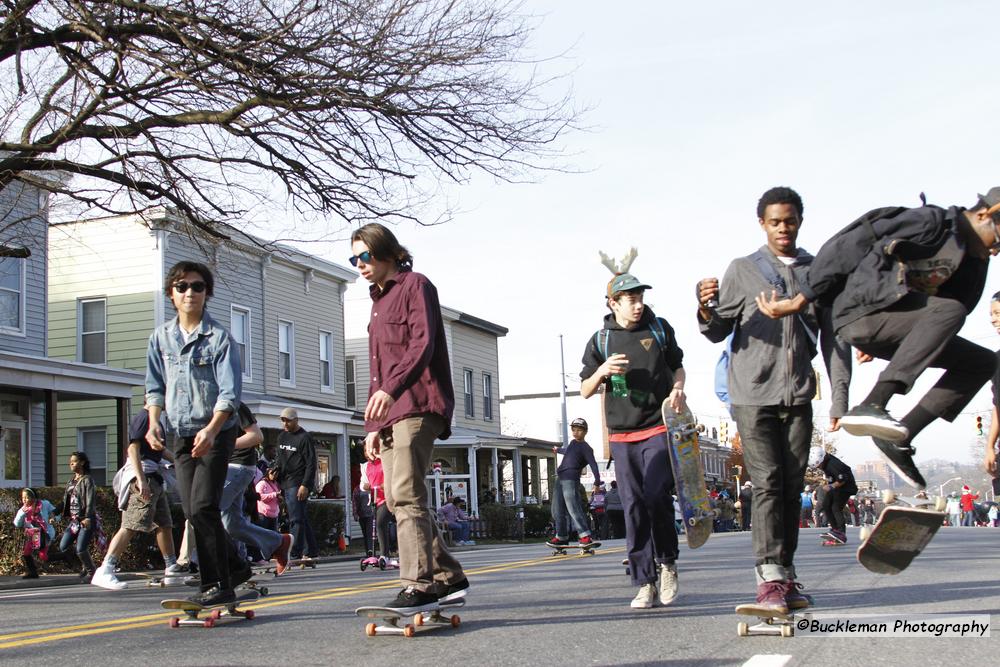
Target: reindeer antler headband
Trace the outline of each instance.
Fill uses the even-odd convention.
[[[598,251],[603,265],[607,267],[612,273],[615,276],[628,272],[637,255],[637,249],[633,246],[622,259],[619,265],[614,260],[602,251]]]

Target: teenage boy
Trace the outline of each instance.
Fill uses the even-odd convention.
[[[829,521],[830,530],[820,536],[827,538],[823,545],[830,546],[846,544],[846,520],[844,514],[844,508],[850,497],[858,492],[858,488],[851,468],[837,457],[825,451],[822,447],[815,446],[810,449],[809,467],[818,469],[826,476],[825,493],[823,500],[823,510]]]
[[[310,490],[315,486],[316,462],[315,446],[309,432],[299,426],[297,411],[293,408],[284,408],[280,416],[284,431],[278,435],[278,455],[276,465],[278,469],[278,479],[286,503],[293,540],[291,550],[291,560],[313,561],[319,554],[317,541],[308,517],[307,507]]]
[[[644,305],[644,292],[652,288],[629,273],[619,273],[608,284],[605,303],[611,312],[605,316],[603,329],[591,336],[582,359],[581,396],[588,398],[604,388],[604,404],[611,451],[625,515],[628,560],[632,583],[640,589],[631,603],[631,608],[646,608],[673,603],[678,593],[676,562],[678,555],[678,538],[674,526],[674,508],[671,502],[674,479],[667,449],[667,435],[661,412],[662,403],[667,398],[674,411],[682,412],[685,408],[683,353],[669,324]]]
[[[800,528],[800,506],[813,428],[812,400],[816,393],[816,375],[811,364],[819,341],[832,386],[830,431],[839,428],[838,419],[846,409],[851,370],[850,350],[834,336],[828,312],[811,306],[797,317],[776,321],[759,312],[754,298],[763,291],[775,290],[794,296],[805,284],[811,256],[796,245],[804,211],[800,196],[788,187],[774,187],[763,194],[757,205],[758,223],[767,243],[751,255],[732,260],[720,285],[716,278],[706,278],[697,283],[698,320],[701,331],[711,342],[720,342],[732,335],[728,377],[728,391],[753,485],[753,519],[751,529],[757,587],[756,607],[781,613],[810,606],[808,597],[800,593],[794,563]]]
[[[227,331],[210,317],[205,308],[213,293],[214,279],[210,270],[201,263],[183,261],[173,265],[166,277],[163,290],[175,307],[178,316],[154,330],[149,340],[145,388],[149,422],[146,440],[155,451],[164,449],[164,437],[159,415],[164,411],[176,432],[174,454],[178,487],[185,518],[193,525],[201,579],[201,590],[190,599],[206,607],[235,600],[234,588],[253,576],[249,565],[241,560],[223,528],[220,506],[230,458],[240,431],[237,410],[241,392],[241,363],[238,349]]]
[[[834,327],[839,337],[859,349],[859,361],[879,357],[889,362],[866,398],[842,417],[842,425],[850,434],[870,436],[892,468],[913,487],[925,488],[925,480],[913,462],[914,449],[911,443],[922,430],[937,418],[953,421],[993,373],[998,363],[993,352],[956,335],[979,300],[987,279],[988,259],[1000,251],[1000,187],[993,187],[968,210],[958,206],[881,209],[868,213],[826,242],[820,250],[798,295],[785,299],[766,289],[756,299],[763,313],[776,318],[804,311],[813,301],[832,302]],[[945,368],[944,374],[899,422],[887,412],[887,404],[894,395],[907,393],[927,367]]]
[[[181,577],[185,571],[177,562],[174,548],[173,527],[161,465],[164,458],[172,458],[169,452],[153,449],[146,440],[146,435],[149,430],[149,414],[145,408],[134,416],[130,423],[127,453],[128,465],[123,469],[119,483],[118,505],[122,512],[121,526],[109,544],[108,551],[101,566],[97,568],[91,580],[93,585],[112,590],[124,589],[128,585],[118,579],[115,572],[120,558],[137,532],[148,533],[155,531],[156,541],[165,563],[164,577]]]
[[[581,418],[576,418],[571,423],[572,441],[565,447],[553,447],[552,451],[557,454],[562,454],[563,458],[557,469],[557,484],[552,501],[552,511],[557,535],[546,544],[552,547],[562,547],[568,545],[570,521],[577,532],[581,546],[588,546],[594,543],[579,492],[580,477],[583,468],[589,465],[595,477],[595,482],[600,483],[600,473],[592,447],[584,439],[588,431],[587,422]]]
[[[372,303],[369,331],[369,352],[371,360],[370,397],[365,408],[365,456],[372,461],[381,452],[387,506],[396,518],[399,549],[400,578],[404,588],[387,606],[405,613],[415,613],[466,596],[469,583],[460,564],[446,548],[428,504],[425,476],[429,469],[435,439],[448,439],[454,406],[454,395],[445,332],[436,289],[424,275],[412,271],[412,257],[386,226],[373,222],[353,232],[351,263],[370,284]]]

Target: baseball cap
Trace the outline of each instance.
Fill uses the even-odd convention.
[[[978,196],[981,204],[986,206],[988,208],[992,207],[1000,203],[1000,186],[996,186],[987,191],[986,195],[980,194]]]
[[[645,284],[640,281],[633,275],[629,273],[623,273],[615,276],[608,284],[608,297],[620,292],[625,292],[637,289],[652,289],[650,285]]]
[[[288,407],[282,410],[280,414],[280,419],[297,420],[298,418],[297,411],[293,408]]]
[[[584,418],[575,418],[570,425],[572,427],[578,427],[583,429],[588,430],[588,425]]]

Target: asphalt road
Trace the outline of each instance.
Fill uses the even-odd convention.
[[[899,576],[878,576],[857,565],[852,547],[832,549],[819,546],[818,530],[804,531],[797,561],[800,578],[817,600],[816,613],[850,616],[861,614],[991,614],[993,638],[737,637],[734,605],[750,600],[754,589],[749,534],[718,535],[694,552],[683,545],[679,567],[681,598],[670,608],[631,610],[628,605],[633,593],[620,562],[624,551],[622,542],[608,542],[596,556],[553,557],[542,544],[476,548],[459,554],[472,584],[460,628],[421,633],[416,638],[364,636],[365,620],[352,613],[357,606],[385,603],[399,588],[390,573],[360,572],[355,562],[328,564],[270,581],[270,594],[253,605],[258,617],[252,621],[233,621],[211,629],[167,627],[171,613],[159,608],[159,599],[185,595],[186,589],[133,589],[115,593],[84,585],[0,592],[0,665],[88,664],[105,666],[180,665],[560,665],[564,664],[753,665],[997,665],[1000,603],[1000,529],[943,529],[917,561]],[[856,531],[848,535],[856,547]]]

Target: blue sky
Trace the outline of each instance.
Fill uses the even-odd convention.
[[[576,100],[592,108],[584,120],[590,129],[564,138],[577,173],[543,173],[535,183],[512,185],[481,177],[448,191],[460,210],[452,223],[430,228],[402,225],[395,231],[416,257],[415,268],[431,276],[445,304],[509,327],[510,333],[501,343],[501,394],[559,391],[559,334],[565,335],[566,372],[575,378],[583,348],[606,312],[601,298],[610,273],[599,263],[598,250],[620,257],[632,245],[639,249],[632,271],[653,286],[646,301],[673,324],[686,355],[689,402],[709,424],[724,412],[712,393],[711,376],[720,349],[699,336],[694,316],[694,283],[703,276],[722,276],[731,258],[751,253],[764,242],[755,214],[756,200],[769,187],[786,184],[800,191],[806,206],[799,244],[814,253],[829,236],[868,209],[889,204],[916,205],[922,190],[931,203],[968,205],[990,186],[999,185],[1000,88],[997,84],[999,4],[983,2],[707,3],[630,2],[613,4],[588,1],[529,3],[542,21],[532,45],[535,56],[568,53],[545,67],[569,72]],[[955,425],[935,424],[917,440],[918,458],[969,459],[975,411],[991,409],[987,386]],[[1000,287],[995,265],[982,302],[961,334],[995,350],[1000,341],[988,322],[988,296]],[[839,452],[851,463],[877,458],[873,445],[846,435],[839,436]],[[857,370],[851,390],[854,401],[868,392],[881,363]],[[350,246],[344,241],[307,249],[344,264]],[[909,397],[896,398],[889,408],[902,415],[937,374],[930,373]]]

